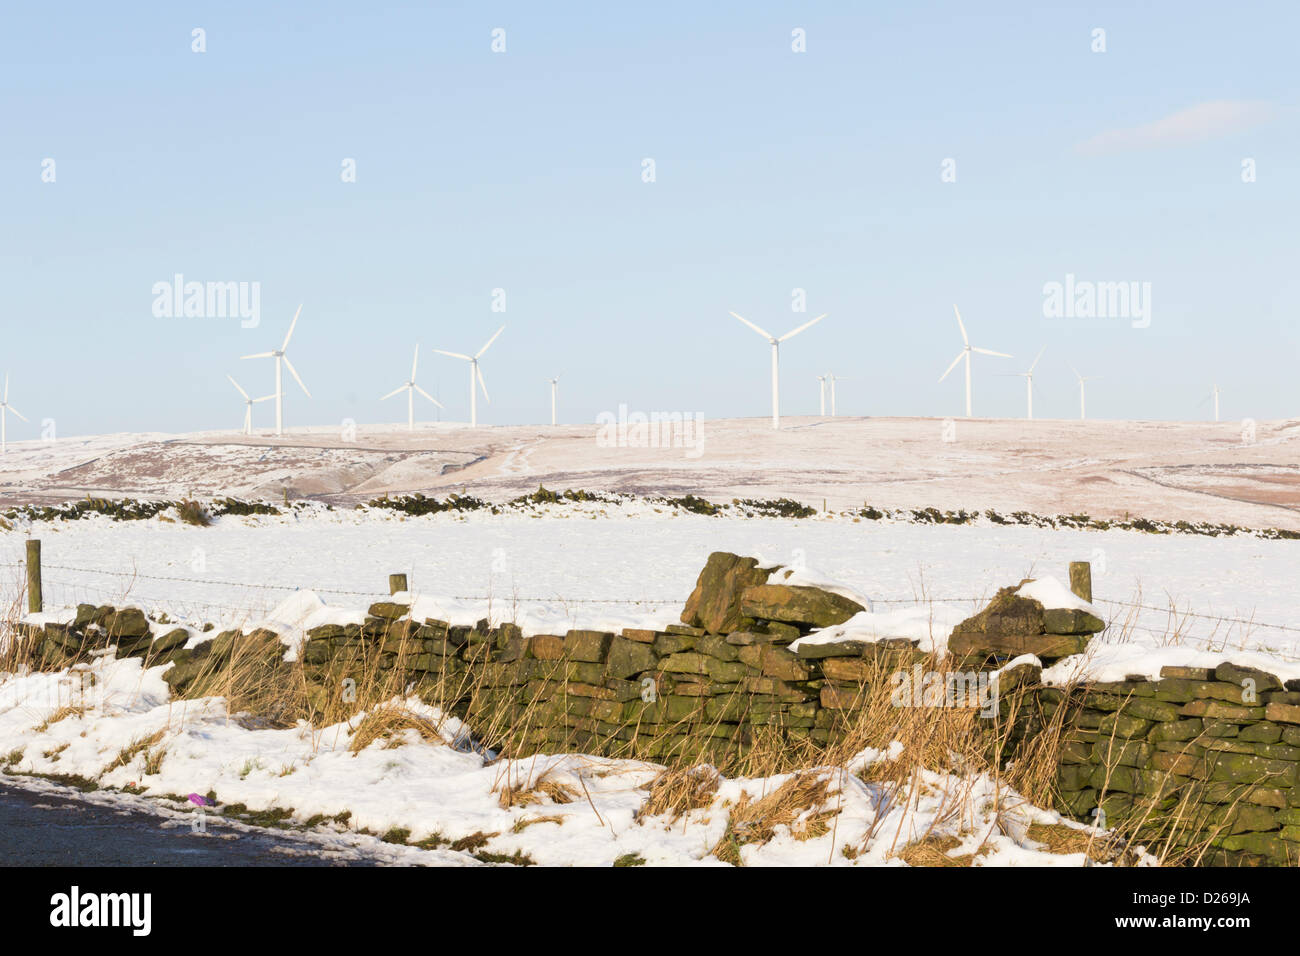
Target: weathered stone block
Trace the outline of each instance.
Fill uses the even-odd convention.
[[[746,588],[741,594],[740,607],[743,614],[751,618],[822,628],[842,624],[866,608],[851,599],[819,588],[778,584],[762,584]]]
[[[772,570],[760,568],[755,558],[743,557],[727,552],[714,552],[709,556],[685,605],[681,618],[683,624],[700,627],[709,632],[721,634],[742,630],[750,623],[740,606],[740,595],[746,588],[766,582]]]

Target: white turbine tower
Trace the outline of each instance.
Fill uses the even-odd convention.
[[[17,409],[12,407],[8,402],[9,382],[7,372],[5,376],[3,397],[0,401],[0,454],[7,453],[7,414],[11,412],[24,422],[29,422]]]
[[[825,418],[826,412],[826,386],[828,379],[827,375],[818,375],[816,377],[819,383],[820,391],[820,416]]]
[[[1220,422],[1220,387],[1217,383],[1212,385],[1211,394],[1213,399],[1214,413],[1214,422]]]
[[[828,372],[827,376],[830,386],[830,397],[831,417],[836,417],[837,413],[836,406],[836,394],[835,383],[840,380],[848,380],[843,377],[837,376],[832,372]]]
[[[1040,351],[1027,371],[1023,373],[1006,373],[1018,377],[1026,377],[1027,399],[1027,420],[1033,420],[1033,376],[1035,368],[1045,351],[1046,345]]]
[[[269,400],[275,397],[274,395],[263,396],[255,399],[250,397],[247,393],[232,376],[227,375],[227,377],[244,398],[246,407],[243,428],[243,434],[248,435],[252,435],[252,408],[253,404]]]
[[[744,318],[733,311],[730,314],[768,340],[771,345],[772,407],[772,429],[779,429],[780,418],[779,403],[779,344],[791,338],[825,318],[826,314],[821,315],[778,338],[773,336],[755,324]]]
[[[558,383],[560,376],[555,377],[547,380],[550,384],[551,402],[551,426],[557,425],[557,397]]]
[[[440,402],[415,383],[418,361],[419,345],[416,344],[410,379],[402,385],[382,397],[381,400],[386,400],[406,390],[408,400],[408,431],[412,431],[414,427],[414,404],[413,399],[416,391],[439,408],[444,408]]]
[[[472,427],[476,427],[477,421],[476,385],[482,389],[485,400],[490,400],[478,363],[479,358],[483,355],[504,330],[504,324],[497,331],[479,351],[472,356],[436,349],[432,351],[451,357],[470,362],[470,423]]]
[[[967,333],[956,305],[954,303],[954,310],[964,343],[963,349],[939,379],[941,383],[955,367],[964,359],[965,363],[965,391],[966,395],[965,416],[969,418],[972,414],[972,385],[971,356],[973,352],[999,357],[1011,358],[1011,355],[973,346],[970,343]]]
[[[283,388],[282,383],[282,365],[287,368],[304,393],[310,399],[310,393],[286,355],[287,348],[302,309],[301,303],[295,314],[283,343],[279,349],[266,352],[243,356],[242,359],[275,358],[275,382],[276,436],[282,435],[283,416],[282,411]]]
[[[1093,376],[1085,377],[1080,375],[1078,371],[1073,368],[1073,366],[1069,366],[1078,380],[1080,389],[1080,420],[1086,419],[1086,402],[1085,381],[1101,378],[1100,376]]]

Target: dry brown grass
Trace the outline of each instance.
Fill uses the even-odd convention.
[[[1061,824],[1036,824],[1029,825],[1026,835],[1029,840],[1042,846],[1046,852],[1061,855],[1084,854],[1091,862],[1118,865],[1135,865],[1137,858],[1133,850],[1125,845],[1123,840],[1113,835],[1099,832],[1092,828],[1082,829]]]
[[[537,824],[548,823],[562,825],[564,821],[563,817],[556,815],[541,815],[532,817],[522,817],[512,826],[512,832],[516,834],[521,833],[529,827]]]
[[[362,718],[353,734],[349,749],[353,754],[357,754],[379,740],[389,740],[392,747],[401,743],[396,739],[410,729],[415,731],[423,741],[442,745],[443,740],[436,726],[428,719],[412,711],[401,703],[391,702],[371,710]]]
[[[830,832],[830,821],[839,813],[838,808],[824,806],[829,798],[830,773],[822,771],[807,771],[792,775],[772,792],[755,799],[744,793],[730,812],[727,830],[711,852],[718,860],[741,866],[741,848],[751,844],[763,845],[775,837],[779,828],[785,828],[797,840],[815,839]]]
[[[64,705],[54,711],[39,725],[33,731],[37,733],[43,733],[52,725],[72,716],[81,717],[85,715],[86,709],[85,705]]]
[[[106,774],[131,763],[137,755],[148,750],[161,742],[165,735],[165,727],[151,734],[135,738],[131,743],[121,749],[113,761],[104,768],[102,773]],[[148,764],[148,756],[145,763]]]
[[[284,647],[277,638],[263,635],[244,635],[229,641],[229,653],[221,655],[211,654],[203,658],[197,676],[181,691],[180,698],[189,700],[218,695],[226,699],[230,714],[248,713],[264,719],[269,726],[288,727],[304,714],[303,700],[294,677],[295,666],[282,662]]]
[[[514,779],[508,767],[507,772],[499,779],[492,792],[499,794],[498,804],[501,808],[526,807],[547,801],[562,805],[574,802],[581,796],[581,791],[551,778],[555,768],[547,768],[530,779],[528,769],[522,770],[523,776],[518,780]]]
[[[717,770],[710,765],[685,764],[670,767],[658,775],[650,785],[648,798],[642,805],[637,814],[638,819],[657,816],[667,816],[673,822],[692,811],[706,808],[712,805],[719,788],[721,777]]]
[[[977,854],[972,853],[953,856],[950,852],[961,845],[963,841],[952,835],[932,835],[908,844],[892,856],[914,867],[928,867],[957,868],[972,866]]]

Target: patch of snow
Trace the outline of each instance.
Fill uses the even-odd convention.
[[[1078,609],[1104,619],[1103,615],[1090,603],[1072,592],[1068,587],[1052,576],[1042,576],[1026,583],[1015,592],[1016,596],[1036,600],[1046,609]]]

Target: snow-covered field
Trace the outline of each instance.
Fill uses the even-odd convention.
[[[306,509],[286,516],[224,517],[207,529],[157,519],[117,522],[102,518],[36,524],[32,533],[42,539],[46,599],[50,605],[131,601],[202,621],[246,620],[263,614],[298,587],[314,590],[332,603],[359,605],[385,592],[390,572],[408,572],[412,590],[444,603],[447,615],[471,622],[485,616],[560,626],[616,627],[674,622],[708,554],[716,549],[757,556],[773,564],[807,566],[864,594],[881,609],[933,603],[972,613],[1000,587],[1040,574],[1064,577],[1070,560],[1092,561],[1095,598],[1113,621],[1133,618],[1129,641],[1215,647],[1257,647],[1291,658],[1300,657],[1300,542],[1292,540],[1065,530],[993,525],[923,525],[822,516],[806,519],[707,517],[655,506],[582,504],[493,515],[484,511],[408,517],[384,511]],[[0,597],[21,584],[24,534],[0,535]]]

